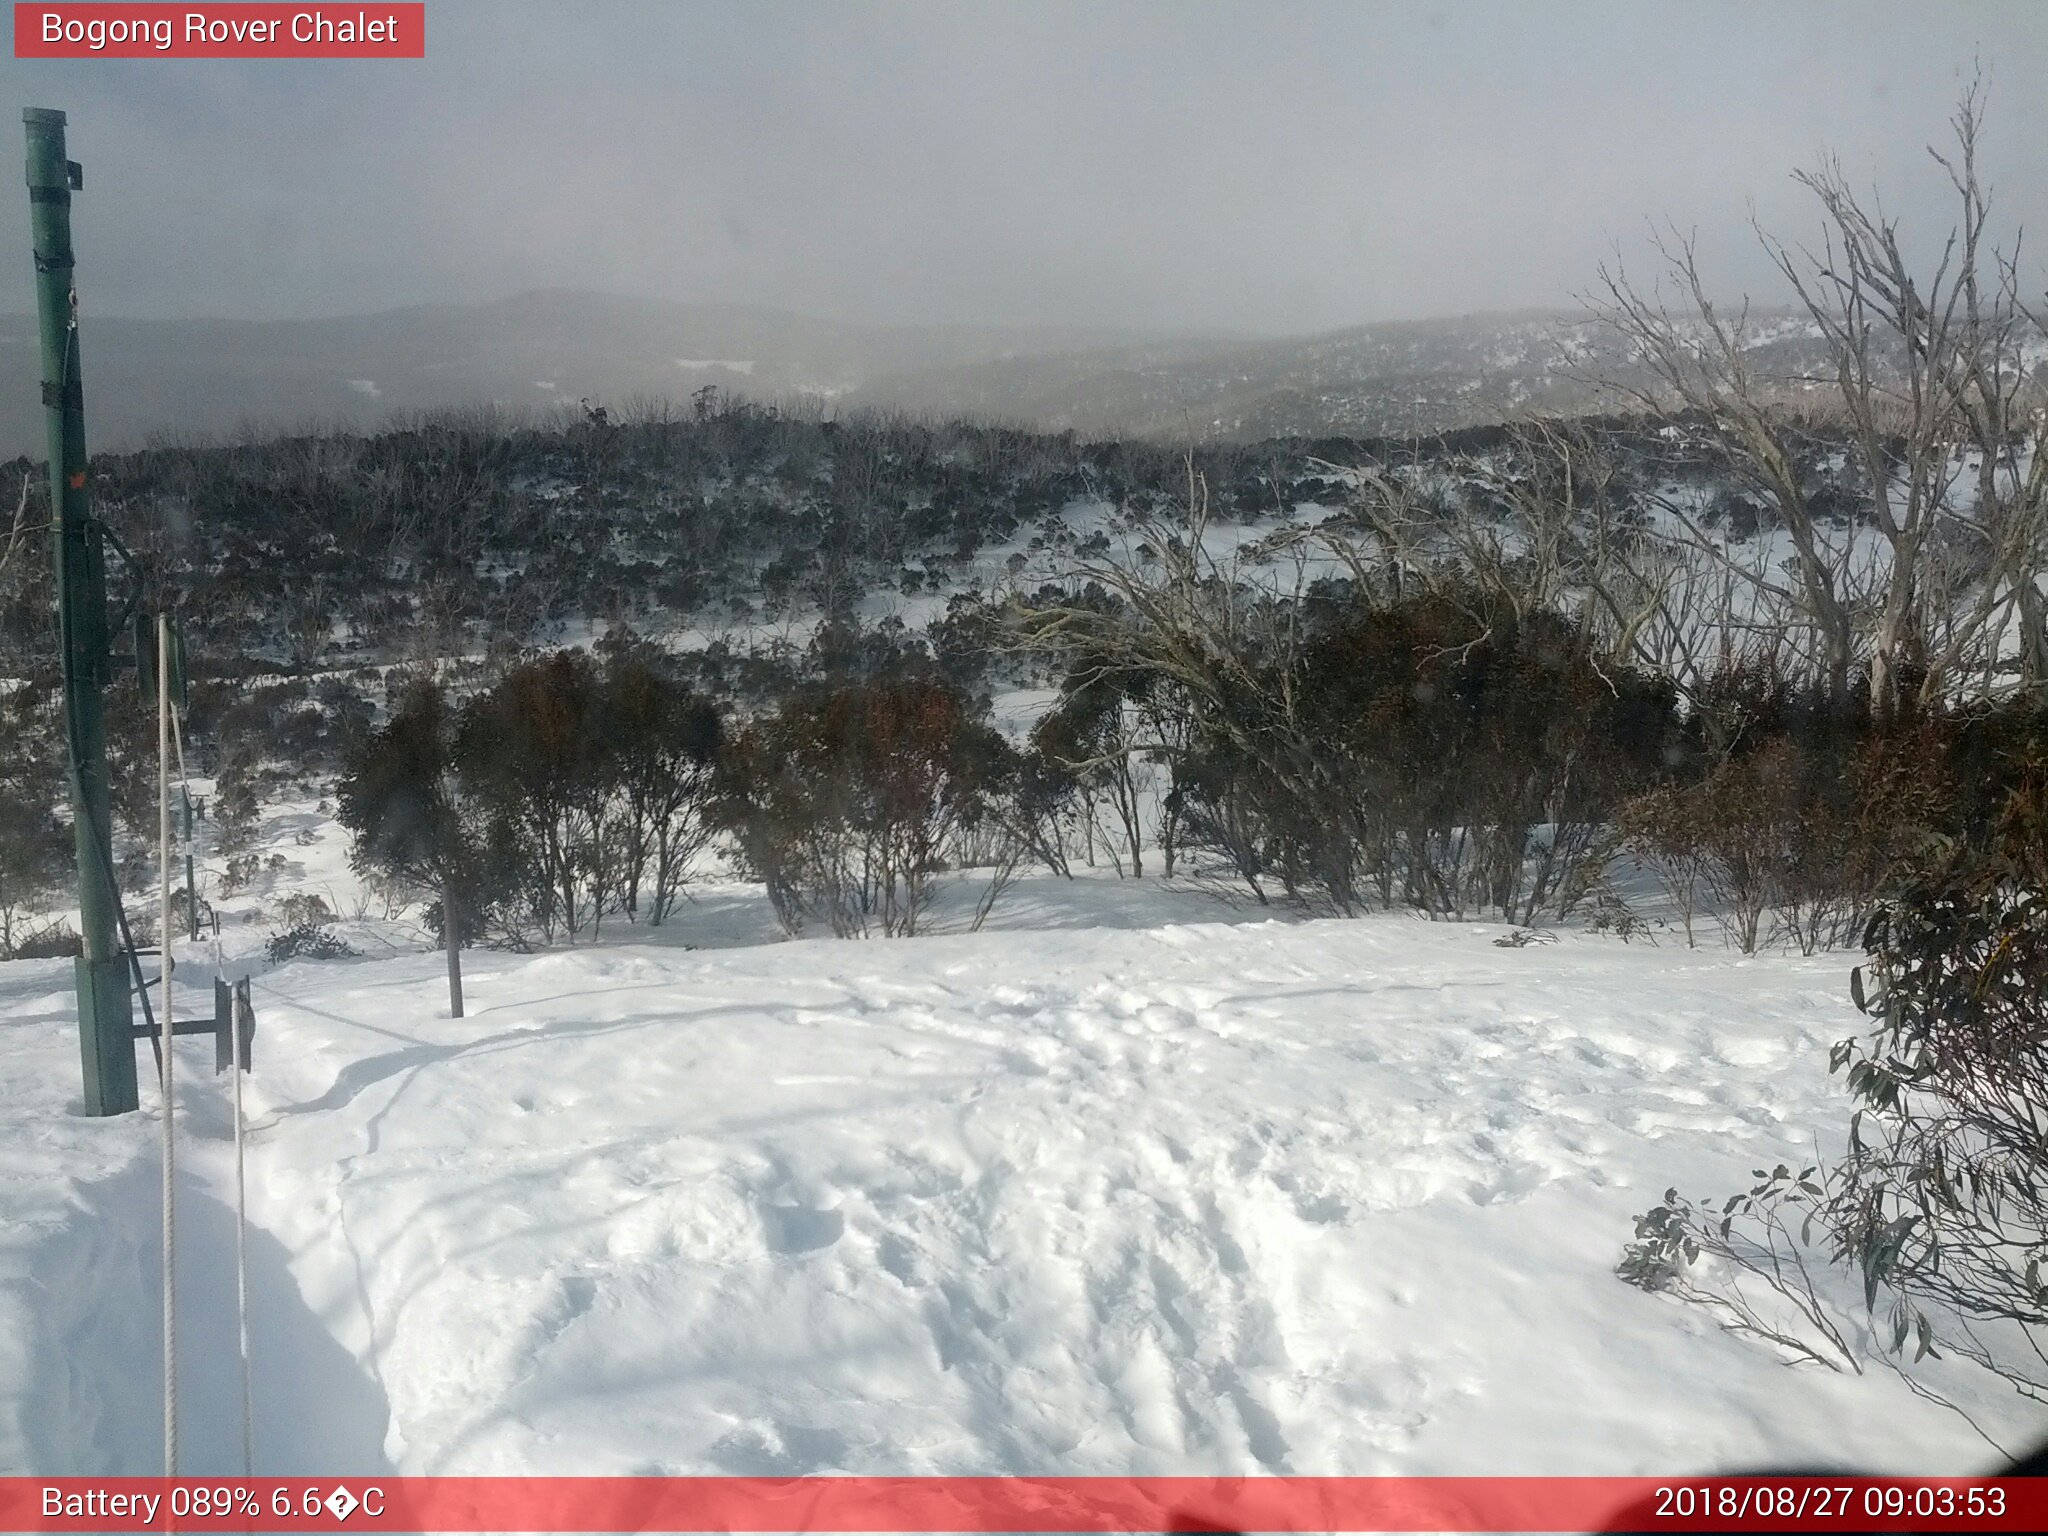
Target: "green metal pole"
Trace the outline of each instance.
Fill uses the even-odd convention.
[[[70,216],[71,193],[83,183],[78,166],[66,160],[64,113],[31,107],[23,112],[40,326],[57,591],[71,786],[78,860],[82,948],[76,967],[85,1112],[96,1117],[134,1111],[138,1098],[127,962],[117,936],[118,893],[112,885],[111,832],[102,695],[110,670],[102,538],[89,510]]]

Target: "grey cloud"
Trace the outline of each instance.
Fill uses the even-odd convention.
[[[1106,325],[1246,334],[1303,331],[1370,320],[1569,303],[1617,238],[1628,247],[1652,217],[1700,228],[1708,263],[1730,290],[1769,286],[1746,219],[1799,235],[1814,222],[1787,173],[1831,148],[1912,224],[1946,220],[1938,171],[1924,157],[1975,59],[1993,76],[1989,163],[2007,223],[2043,224],[2048,175],[2048,6],[2013,4],[1273,3],[1073,4],[429,3],[429,57],[421,63],[4,62],[12,99],[69,110],[74,154],[90,168],[77,216],[85,293],[106,314],[275,317],[338,314],[560,286],[770,305],[850,319]],[[0,197],[11,262],[0,262],[0,311],[30,308],[25,197]]]

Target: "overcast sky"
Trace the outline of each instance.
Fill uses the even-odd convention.
[[[1568,305],[1616,243],[1638,249],[1647,218],[1699,227],[1709,265],[1730,294],[1767,283],[1745,219],[1800,234],[1816,226],[1787,173],[1831,148],[1912,224],[1947,220],[1939,173],[1924,157],[1977,58],[1993,80],[1988,160],[2007,220],[2048,232],[2048,3],[1985,3],[1347,3],[719,3],[673,0],[572,4],[429,0],[425,62],[1,61],[14,104],[63,107],[88,180],[75,212],[83,299],[103,314],[277,316],[336,314],[569,285],[689,300],[759,303],[853,319],[1079,324],[1278,333],[1477,310]],[[4,208],[3,310],[33,308],[24,191]]]

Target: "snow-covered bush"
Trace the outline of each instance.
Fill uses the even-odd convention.
[[[82,953],[82,941],[78,933],[63,919],[54,919],[30,926],[24,926],[4,952],[0,952],[0,959],[24,960],[72,957]]]

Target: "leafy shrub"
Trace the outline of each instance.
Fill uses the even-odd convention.
[[[306,924],[332,923],[336,915],[323,896],[311,892],[291,892],[282,897],[276,904],[275,915],[286,928]]]
[[[336,916],[323,896],[308,892],[292,892],[280,899],[274,913],[281,926],[266,941],[266,953],[274,963],[297,958],[330,959],[351,956],[358,953],[331,930]]]
[[[1380,604],[1334,602],[1295,662],[1249,682],[1243,700],[1198,708],[1187,733],[1194,759],[1185,778],[1191,831],[1219,841],[1235,865],[1269,871],[1291,894],[1320,893],[1340,911],[1358,910],[1368,897],[1444,915],[1485,908],[1523,925],[1545,912],[1562,913],[1594,886],[1613,807],[1651,781],[1676,730],[1670,685],[1620,666],[1597,666],[1575,624],[1555,613],[1497,611],[1481,597],[1447,595]]]
[[[22,931],[0,955],[0,959],[21,960],[64,958],[82,954],[82,938],[66,923],[60,920]]]
[[[464,802],[487,821],[487,842],[505,857],[494,861],[518,888],[518,898],[550,938],[562,926],[572,944],[584,924],[601,921],[612,887],[603,877],[589,883],[593,864],[603,856],[603,819],[609,795],[597,665],[586,653],[558,650],[513,666],[493,689],[470,700],[462,709],[454,743],[454,759]]]
[[[1792,1358],[1860,1374],[1862,1365],[1816,1285],[1807,1250],[1812,1236],[1813,1204],[1825,1196],[1816,1165],[1794,1172],[1783,1164],[1770,1171],[1754,1169],[1755,1186],[1705,1209],[1669,1188],[1662,1203],[1636,1219],[1635,1241],[1627,1246],[1615,1272],[1623,1281],[1654,1294],[1668,1294],[1703,1308],[1730,1332],[1763,1340],[1786,1351]],[[1758,1285],[1780,1298],[1781,1306],[1753,1293]]]
[[[216,847],[223,854],[232,856],[245,853],[251,848],[259,825],[260,809],[252,772],[236,759],[225,765],[218,779],[212,809],[216,830]]]
[[[76,861],[72,834],[59,813],[67,797],[59,712],[50,694],[30,686],[0,687],[0,956],[10,955],[48,930],[40,915],[65,904]]]
[[[573,941],[586,927],[595,934],[607,912],[664,921],[682,897],[690,864],[712,835],[708,813],[722,721],[714,705],[684,682],[675,657],[623,630],[602,640],[596,656],[564,650],[521,660],[489,691],[472,699],[462,711],[452,754],[462,802],[481,826],[477,841],[497,910],[521,917],[550,938],[559,927]]]
[[[2048,1325],[2048,1046],[2048,782],[2036,770],[2013,791],[1988,840],[1955,843],[1872,916],[1864,933],[1868,962],[1852,974],[1853,999],[1877,1021],[1868,1037],[1837,1043],[1829,1061],[1857,1102],[1846,1151],[1833,1166],[1792,1173],[1782,1166],[1712,1212],[1668,1190],[1664,1202],[1641,1217],[1617,1273],[1631,1283],[1705,1305],[1733,1329],[1765,1337],[1830,1364],[1856,1363],[1819,1299],[1806,1257],[1817,1229],[1831,1259],[1856,1273],[1873,1318],[1882,1297],[1890,1301],[1881,1339],[1895,1358],[1911,1343],[1915,1360],[1948,1349],[2010,1379],[2028,1396],[2048,1396],[2043,1331]],[[1773,1323],[1742,1292],[1744,1276],[1764,1283],[1794,1305],[1808,1326],[1795,1332]]]
[[[1139,740],[1160,735],[1160,726],[1144,676],[1120,673],[1098,661],[1084,661],[1072,668],[1057,704],[1038,720],[1030,735],[1030,790],[1034,813],[1051,806],[1048,796],[1067,799],[1083,817],[1091,851],[1098,833],[1122,875],[1127,857],[1129,872],[1135,879],[1144,875],[1143,811],[1151,778]],[[1164,845],[1171,875],[1170,832]],[[1043,828],[1043,813],[1034,817]]]
[[[248,887],[260,870],[260,857],[252,852],[231,855],[226,861],[220,880],[220,889],[223,896],[234,896]]]
[[[1623,899],[1611,891],[1602,889],[1592,892],[1586,904],[1585,926],[1588,932],[1610,934],[1628,944],[1638,938],[1648,938],[1652,944],[1656,942],[1648,921],[1643,918]]]
[[[1831,1062],[1860,1103],[1828,1213],[1844,1258],[1862,1271],[1867,1299],[1886,1291],[1895,1298],[1894,1333],[1946,1338],[1955,1350],[2012,1373],[1979,1344],[1971,1324],[2005,1321],[2030,1333],[2048,1323],[2048,994],[2048,794],[2038,776],[2013,795],[1990,848],[1954,850],[1942,867],[1876,913],[1865,936],[1869,962],[1855,974],[1856,1001],[1879,1022],[1867,1041],[1847,1040],[1836,1047]]]
[[[645,912],[651,926],[664,922],[681,898],[691,862],[707,845],[713,830],[708,810],[723,722],[714,704],[684,684],[672,657],[660,647],[622,631],[607,635],[598,648],[603,664],[598,712],[605,748],[600,774],[611,794],[602,816],[601,840],[613,855],[595,863],[612,884],[614,901],[632,919]]]
[[[271,962],[278,963],[299,958],[324,960],[354,956],[359,953],[332,931],[330,919],[303,918],[273,933],[266,942],[266,953]]]

